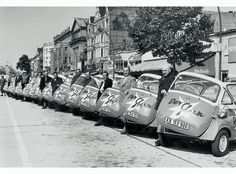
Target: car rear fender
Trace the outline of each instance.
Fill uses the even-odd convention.
[[[231,132],[229,128],[225,126],[219,127],[219,123],[218,120],[213,119],[207,130],[199,137],[199,139],[204,140],[210,141],[214,141],[217,135],[220,130],[226,130],[228,133],[230,138],[231,136]]]

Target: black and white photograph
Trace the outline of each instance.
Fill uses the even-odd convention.
[[[156,172],[161,168],[236,168],[236,4],[204,3],[193,4],[189,3],[155,2],[150,3],[140,0],[136,2],[101,3],[94,1],[88,4],[78,2],[74,4],[59,3],[45,4],[28,2],[24,4],[10,1],[9,4],[0,2],[0,170],[6,168],[106,168],[133,168],[156,169],[150,172]]]

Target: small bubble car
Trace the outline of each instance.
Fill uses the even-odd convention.
[[[67,105],[72,108],[72,112],[75,114],[77,114],[78,107],[79,107],[76,102],[77,99],[84,87],[88,84],[91,79],[92,78],[86,78],[86,76],[83,72],[75,81],[70,88],[70,90],[65,96],[65,100]]]
[[[49,82],[43,90],[42,93],[42,98],[48,101],[50,105],[52,104],[53,100],[52,89],[51,82]],[[60,74],[58,76],[63,82],[65,80],[65,76],[64,76]],[[52,77],[53,79],[53,76],[49,76]],[[54,93],[55,95],[56,90]],[[58,88],[60,88],[59,86]]]
[[[87,111],[88,112],[93,113],[96,111],[96,105],[98,98],[98,94],[101,83],[103,79],[103,76],[101,75],[96,75],[94,76],[93,76],[89,83],[83,89],[78,97],[76,102],[82,112],[86,112],[84,113],[85,115]]]
[[[187,72],[183,72],[178,75],[160,104],[159,108],[156,115],[157,121],[157,131],[159,134],[159,140],[161,145],[165,146],[169,146],[173,139],[177,140],[181,138],[193,141],[203,142],[207,142],[211,143],[211,150],[213,155],[219,157],[227,154],[228,150],[229,141],[236,139],[236,83],[226,82],[222,82],[214,78],[199,74]]]
[[[98,101],[96,106],[96,110],[98,111],[101,116],[106,117],[115,118],[119,118],[120,116],[120,110],[119,99],[120,93],[119,88],[121,81],[124,77],[125,76],[117,75],[116,75],[113,81],[113,84],[111,88],[107,88],[102,94]]]
[[[65,97],[68,92],[69,94],[71,82],[72,81],[72,77],[68,77],[65,79],[64,80],[63,84],[60,85],[60,86],[55,92],[53,96],[53,101],[57,103],[59,108],[63,108],[66,104],[66,102]]]
[[[23,90],[23,96],[27,98],[31,96],[29,94],[30,90],[31,88],[32,90],[33,85],[35,80],[33,79],[32,78],[28,84],[27,84]]]
[[[147,73],[146,73],[142,75],[141,75],[134,86],[130,89],[129,94],[126,96],[121,105],[121,115],[124,117],[127,124],[127,132],[129,129],[128,130],[130,124],[131,125],[139,127],[151,127],[155,129],[157,124],[156,121],[156,111],[154,108],[157,100],[157,96],[159,87],[159,79],[162,77],[159,75]]]

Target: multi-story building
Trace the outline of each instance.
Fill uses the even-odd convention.
[[[69,53],[70,48],[69,44],[71,40],[71,34],[70,27],[69,27],[64,30],[64,31],[57,35],[53,38],[54,44],[54,50],[52,50],[51,54],[53,54],[52,57],[53,60],[51,61],[52,63],[51,67],[53,68],[52,71],[65,72],[66,72],[70,71],[71,57],[70,58],[71,54]]]
[[[42,72],[43,70],[43,48],[37,48],[37,50],[36,54],[33,58],[29,59],[31,60],[31,70],[34,72]]]
[[[71,39],[70,43],[69,52],[71,59],[70,69],[73,70],[79,69],[82,70],[84,69],[85,63],[87,57],[86,52],[86,42],[87,44],[86,35],[86,21],[89,19],[83,19],[75,18],[71,29]]]
[[[134,19],[136,15],[136,8],[132,7],[98,7],[94,18],[91,18],[87,27],[87,56],[88,64],[95,63],[97,69],[105,69],[109,71],[112,71],[113,66],[112,66],[116,56],[125,52],[134,50],[132,39],[128,35],[129,26]]]
[[[236,13],[232,11],[228,11],[230,12],[221,12],[222,24],[222,30],[225,31],[227,30],[236,28]],[[214,20],[214,25],[213,29],[214,33],[220,31],[220,26],[219,13],[216,11],[203,11],[204,14],[206,14],[210,15],[212,20]]]
[[[51,51],[54,46],[52,42],[47,42],[49,43],[44,43],[43,46],[43,70],[49,70],[50,72],[51,64]]]

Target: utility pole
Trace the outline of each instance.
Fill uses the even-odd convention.
[[[220,30],[220,34],[219,32],[220,36],[219,41],[220,46],[219,57],[219,74],[217,75],[219,75],[218,79],[221,80],[223,80],[221,78],[221,74],[222,64],[221,66],[222,62],[222,21],[220,9],[221,8],[217,7],[219,18]]]

